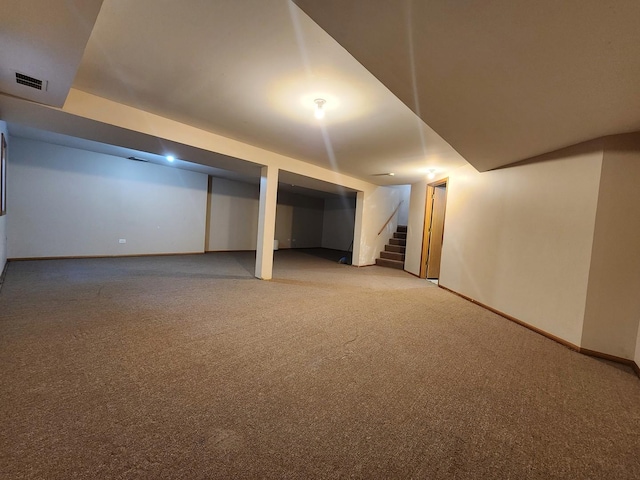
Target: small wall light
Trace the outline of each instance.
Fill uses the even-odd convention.
[[[430,169],[428,169],[428,173],[427,178],[431,180],[435,178],[435,174],[436,170],[432,168]]]

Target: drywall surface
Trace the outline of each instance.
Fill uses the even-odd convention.
[[[355,220],[355,197],[337,197],[324,199],[324,212],[322,238],[321,246],[324,248],[347,251],[352,248]]]
[[[341,173],[244,143],[141,110],[72,88],[69,92],[62,112],[149,135],[155,138],[162,138],[201,149],[216,152],[237,159],[245,160],[260,165],[274,166],[279,169],[351,188],[356,190],[371,191],[377,187],[373,184]],[[131,143],[134,139],[128,138],[126,147],[142,149]],[[101,141],[98,137],[94,140]]]
[[[206,251],[256,250],[258,226],[259,198],[259,185],[212,177],[210,191],[208,197],[209,205],[207,226],[208,230],[206,246]]]
[[[212,177],[209,195],[209,213],[206,251],[214,251],[256,250],[260,189],[259,185]],[[319,198],[279,191],[277,200],[276,211],[275,239],[279,240],[279,248],[313,248],[321,246],[324,202]]]
[[[640,190],[637,185],[640,174],[640,134],[609,137],[604,140],[604,157],[597,208],[594,239],[582,341],[582,347],[628,359],[634,359],[640,318],[640,216]]]
[[[408,224],[410,204],[411,185],[398,185],[388,187],[398,190],[399,194],[400,204],[397,215],[397,225],[402,225],[407,226]]]
[[[0,216],[0,274],[1,274],[6,264],[7,258],[7,217],[9,210],[7,207],[7,214]],[[0,120],[0,130],[4,135],[7,143],[7,147],[9,146],[9,142],[8,133],[6,122]],[[9,152],[7,149],[7,160],[9,157]],[[7,178],[7,188],[9,185],[9,181]]]
[[[8,258],[119,255],[200,252],[204,250],[207,180],[207,175],[174,168],[132,161],[117,157],[25,139],[13,137],[9,176],[11,180],[8,203],[12,206],[8,220]]]
[[[375,260],[395,231],[397,226],[397,215],[392,215],[401,200],[401,192],[395,188],[382,186],[360,193],[357,198],[360,203],[361,217],[359,222],[357,213],[358,205],[356,207],[356,233],[360,227],[360,236],[355,237],[356,242],[360,241],[358,250],[354,248],[353,264],[360,266],[371,265],[375,264]],[[384,224],[391,217],[389,223],[383,228]]]
[[[602,142],[591,142],[533,159],[528,163],[499,170],[479,173],[469,165],[453,171],[449,177],[445,230],[442,256],[440,284],[579,346],[581,341],[602,158]]]
[[[245,160],[260,165],[265,165],[349,188],[363,193],[363,198],[377,198],[379,187],[368,182],[299,160],[272,152],[156,115],[75,89],[71,89],[61,112],[47,112],[52,118],[58,114],[63,119],[65,114],[69,114],[95,120],[101,123],[149,135],[152,139],[161,138],[207,151],[216,152],[233,158]],[[378,212],[370,213],[363,204],[354,230],[355,234],[354,258],[373,263],[375,256],[373,252],[377,247],[377,232],[361,231],[362,225],[371,226],[372,230],[376,228],[373,224]],[[162,154],[162,152],[153,150],[152,145],[147,143],[142,144],[140,139],[134,140],[129,136],[123,146]],[[88,138],[103,141],[95,132],[87,132]]]
[[[410,185],[410,192],[409,209],[407,227],[407,239],[405,257],[405,270],[415,275],[419,275],[420,273],[425,213],[427,186],[427,180]]]
[[[301,195],[279,190],[276,211],[276,224],[275,237],[279,242],[279,248],[321,248],[323,229],[324,199]]]

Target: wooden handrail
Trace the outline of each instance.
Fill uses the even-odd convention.
[[[388,224],[394,216],[398,211],[400,207],[404,200],[401,200],[400,202],[394,211],[385,223],[378,233],[378,236],[382,233]]]

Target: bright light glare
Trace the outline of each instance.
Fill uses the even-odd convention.
[[[173,155],[167,155],[166,157],[167,161],[172,162],[176,159],[175,158]]]
[[[326,102],[323,107],[325,118],[331,125],[335,125],[353,120],[357,118],[366,117],[373,109],[374,103],[366,101],[369,91],[366,86],[353,79],[346,80],[338,77],[332,72],[314,72],[312,79],[304,72],[294,72],[290,76],[280,78],[271,85],[268,95],[268,102],[274,110],[297,122],[305,124],[318,122],[315,116],[316,108],[315,99],[324,99]]]
[[[435,178],[437,169],[433,168],[420,168],[419,167],[418,172],[423,173],[427,175],[427,178],[431,180]]]
[[[316,107],[314,113],[315,118],[319,119],[323,119],[325,115],[324,106],[326,102],[324,99],[319,98],[314,100]]]

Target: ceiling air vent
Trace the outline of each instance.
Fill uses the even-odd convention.
[[[127,158],[129,159],[129,160],[141,162],[148,162],[148,160],[140,158],[141,157],[131,156]]]
[[[46,90],[47,82],[18,72],[16,72],[16,83],[32,88],[39,90]]]

